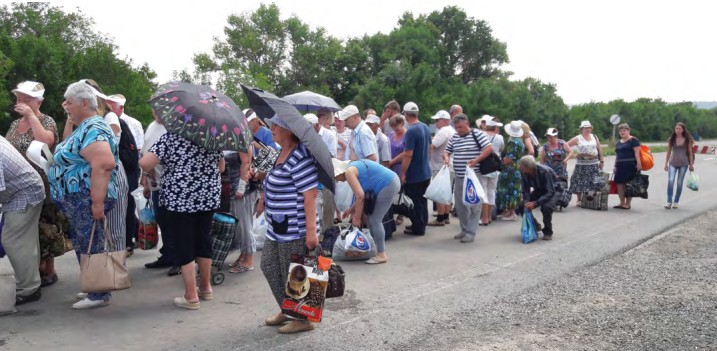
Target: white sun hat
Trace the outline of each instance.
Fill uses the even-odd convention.
[[[520,138],[523,136],[524,132],[522,128],[522,126],[523,122],[519,121],[512,121],[512,122],[505,126],[504,128],[507,134],[512,137],[516,138]]]

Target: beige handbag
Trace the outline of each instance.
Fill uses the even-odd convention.
[[[131,287],[131,284],[126,263],[127,250],[123,250],[111,252],[108,251],[109,234],[106,219],[104,225],[105,231],[104,252],[92,254],[90,252],[95,231],[96,221],[93,225],[87,252],[80,255],[80,279],[81,291],[86,293],[95,292],[106,292],[127,289]]]

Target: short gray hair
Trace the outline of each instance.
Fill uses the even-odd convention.
[[[527,155],[522,157],[519,161],[519,167],[526,167],[532,169],[536,169],[537,165],[537,163],[535,159],[532,155]]]
[[[457,113],[462,113],[463,111],[461,106],[459,105],[452,105],[450,108],[449,112],[450,114]]]
[[[460,113],[454,116],[454,124],[460,122],[460,121],[464,121],[469,124],[470,124],[470,120],[469,120],[468,116],[462,113]]]
[[[83,101],[87,101],[90,109],[93,111],[97,111],[98,105],[97,97],[92,89],[89,85],[82,81],[76,82],[69,85],[64,95],[65,98],[71,98],[79,103]]]

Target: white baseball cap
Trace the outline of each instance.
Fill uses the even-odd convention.
[[[431,117],[432,119],[437,120],[442,119],[446,120],[450,120],[450,115],[447,111],[443,110],[441,110],[437,112],[435,116]]]
[[[555,128],[548,128],[545,135],[548,136],[557,136],[559,133],[557,129]]]
[[[338,118],[343,121],[355,115],[359,115],[360,114],[358,108],[354,105],[348,105],[340,112]]]
[[[308,113],[304,115],[304,117],[309,123],[313,125],[318,124],[318,117],[314,114],[312,113]]]
[[[582,121],[580,127],[579,127],[580,129],[585,128],[592,128],[592,124],[589,121],[585,120],[587,121]]]
[[[30,97],[42,99],[45,91],[44,86],[40,83],[32,81],[25,81],[18,84],[16,89],[13,89],[11,92],[15,94],[20,93],[30,96]]]
[[[126,102],[126,98],[121,94],[116,94],[108,96],[106,100],[114,102],[120,105],[120,106],[124,106]]]
[[[371,124],[379,124],[380,122],[380,117],[379,117],[376,115],[371,114],[366,117],[365,122]]]
[[[403,112],[405,114],[410,112],[411,113],[418,113],[419,111],[418,105],[413,102],[409,102],[404,105]]]

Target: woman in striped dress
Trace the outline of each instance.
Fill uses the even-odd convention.
[[[320,230],[319,219],[316,208],[316,201],[318,185],[318,173],[317,162],[308,150],[290,130],[287,124],[277,116],[268,120],[271,125],[272,139],[283,148],[273,168],[264,179],[264,193],[257,206],[257,214],[264,213],[269,226],[261,261],[261,268],[280,310],[283,300],[287,274],[292,254],[304,254],[307,249],[311,250],[317,247]],[[278,332],[287,334],[313,330],[315,325],[307,321],[291,320],[281,312],[265,320],[267,326],[281,326]]]

